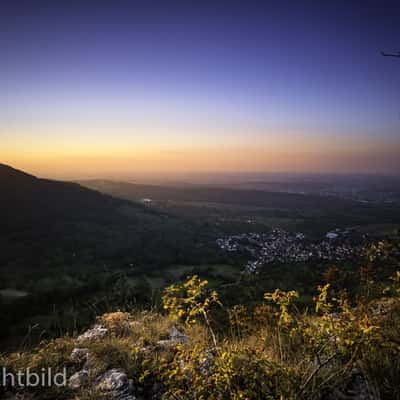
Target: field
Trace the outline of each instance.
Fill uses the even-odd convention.
[[[85,186],[113,196],[144,204],[149,208],[167,213],[175,216],[198,220],[217,226],[220,231],[236,233],[242,231],[261,231],[266,229],[281,228],[290,231],[300,231],[315,236],[321,235],[332,229],[349,227],[368,233],[382,234],[391,233],[400,226],[400,205],[396,203],[371,203],[357,201],[330,196],[319,196],[315,194],[306,194],[278,192],[250,189],[234,189],[226,187],[207,186],[203,185],[157,186],[98,180],[80,182]]]

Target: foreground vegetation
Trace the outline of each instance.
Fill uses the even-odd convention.
[[[99,317],[97,323],[106,329],[107,334],[100,339],[66,337],[43,343],[33,350],[9,354],[1,358],[1,365],[11,371],[30,369],[36,371],[51,367],[55,372],[66,368],[70,376],[86,367],[89,371],[87,379],[75,388],[40,388],[24,395],[42,399],[89,399],[110,398],[95,385],[96,378],[104,372],[114,368],[124,371],[132,381],[134,397],[147,399],[400,399],[400,362],[400,273],[396,272],[387,283],[374,281],[374,266],[378,262],[386,265],[393,264],[393,252],[399,250],[382,243],[370,250],[368,263],[359,272],[363,286],[355,295],[342,288],[338,269],[331,268],[316,291],[311,306],[302,303],[296,290],[285,291],[280,289],[265,293],[257,304],[224,307],[216,291],[208,288],[208,283],[195,275],[184,282],[169,286],[162,297],[164,312],[149,311],[113,312]],[[85,349],[89,355],[85,360],[71,358],[71,352],[78,347]],[[171,337],[172,326],[177,327],[179,334]]]

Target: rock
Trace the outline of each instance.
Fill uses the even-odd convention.
[[[72,362],[81,364],[84,363],[82,369],[83,370],[90,371],[94,369],[96,365],[93,365],[93,361],[91,355],[90,357],[89,349],[85,348],[74,348],[72,352],[70,358]]]
[[[85,370],[84,370],[77,372],[70,377],[69,380],[68,384],[71,389],[77,389],[81,387],[87,383],[89,379],[89,371]]]
[[[116,369],[112,369],[107,371],[96,379],[95,385],[97,389],[105,394],[114,400],[137,400],[133,393],[132,382],[128,378],[126,374],[122,370]]]
[[[129,384],[127,375],[122,371],[117,369],[113,369],[106,372],[98,378],[97,383],[97,387],[102,391],[108,391],[119,390]]]
[[[178,329],[174,326],[173,325],[170,331],[170,340],[184,344],[189,342],[189,339],[187,335],[177,330]]]
[[[78,363],[82,362],[87,361],[89,354],[89,350],[86,348],[74,348],[72,352],[70,357],[71,361]]]
[[[189,337],[185,334],[177,330],[178,329],[174,326],[173,325],[170,331],[169,338],[170,339],[160,340],[156,344],[160,347],[169,347],[174,346],[177,344],[187,344],[189,341]]]
[[[103,338],[107,335],[108,331],[108,329],[100,325],[95,325],[93,328],[88,330],[79,336],[78,335],[77,341],[78,343],[86,341],[93,341],[98,340]]]

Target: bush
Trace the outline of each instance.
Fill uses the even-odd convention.
[[[146,399],[198,400],[202,399],[229,400],[249,399],[254,400],[276,399],[283,400],[316,400],[344,398],[349,390],[355,391],[360,382],[382,400],[399,399],[400,362],[400,274],[397,273],[378,299],[364,299],[352,303],[345,292],[336,290],[328,284],[318,287],[314,310],[299,310],[296,306],[298,292],[277,290],[265,294],[263,302],[251,307],[239,305],[229,309],[223,308],[216,292],[208,289],[207,282],[195,276],[184,283],[167,288],[163,296],[166,315],[147,311],[131,314],[120,311],[103,315],[97,321],[109,328],[109,336],[100,341],[85,343],[90,353],[90,366],[95,376],[108,369],[122,368],[133,381],[137,396]],[[11,371],[29,368],[33,370],[51,367],[56,371],[66,367],[70,375],[82,366],[69,360],[75,341],[69,337],[42,344],[32,351],[15,353],[2,357],[1,364]],[[35,398],[82,399],[97,398],[90,385],[77,392],[48,389],[34,392]],[[188,342],[168,341],[167,345],[158,343],[160,339],[168,339],[170,330],[174,324],[189,337]],[[226,313],[227,328],[215,332],[215,315],[212,308],[217,304],[219,312]]]

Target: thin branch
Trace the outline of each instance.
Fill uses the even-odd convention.
[[[301,395],[312,380],[321,369],[326,365],[334,358],[339,355],[337,354],[339,353],[335,353],[332,355],[322,363],[320,363],[318,367],[313,371],[304,384],[301,389],[299,393],[299,397]]]
[[[386,53],[382,51],[381,54],[382,56],[387,57],[393,57],[400,58],[400,52],[396,53]]]

